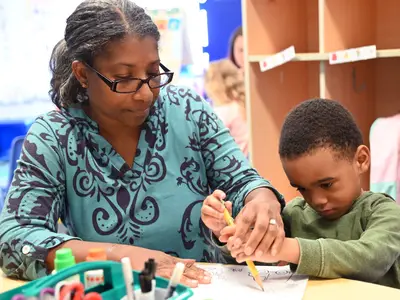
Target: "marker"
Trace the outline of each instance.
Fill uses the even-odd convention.
[[[145,271],[144,271],[139,274],[139,277],[140,285],[141,289],[140,300],[154,300],[155,294],[152,290],[152,275],[149,273]]]
[[[154,259],[150,258],[148,261],[149,269],[153,279],[155,279],[155,277],[157,265]]]
[[[133,276],[132,271],[131,262],[129,257],[125,257],[121,259],[122,267],[123,274],[126,288],[126,300],[134,300],[135,298],[135,296],[133,290]]]
[[[153,297],[155,297],[156,285],[156,280],[155,278],[157,265],[154,259],[150,258],[148,261],[147,266],[148,264],[148,269],[152,279],[151,281],[152,283],[152,291]]]
[[[104,273],[102,269],[98,270],[94,270],[88,271],[85,273],[85,277],[84,281],[85,285],[85,289],[88,289],[92,287],[96,286],[100,284],[104,284]],[[107,256],[105,250],[102,248],[90,248],[89,251],[87,258],[86,256],[86,261],[103,261],[107,260]]]
[[[55,299],[60,299],[60,292],[61,290],[64,285],[69,285],[67,284],[71,282],[63,281],[61,281],[56,284],[54,290],[55,288]]]
[[[55,293],[55,289],[51,288],[46,288],[40,291],[40,293],[39,300],[52,300],[56,298],[54,298]]]
[[[168,299],[172,297],[176,289],[176,288],[180,281],[183,273],[184,271],[185,266],[183,263],[179,262],[175,265],[175,267],[173,273],[169,282],[169,284],[167,290],[167,294],[165,299]]]

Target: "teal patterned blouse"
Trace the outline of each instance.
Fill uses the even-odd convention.
[[[260,177],[240,151],[228,131],[203,99],[190,89],[170,85],[163,88],[142,129],[133,167],[129,167],[122,158],[100,134],[98,125],[79,108],[71,108],[49,112],[36,120],[26,137],[17,169],[0,218],[0,264],[6,275],[19,278],[34,279],[46,275],[45,260],[48,250],[70,239],[127,244],[161,251],[178,257],[195,259],[206,262],[219,262],[222,258],[211,240],[209,230],[201,223],[200,212],[202,202],[211,190],[220,189],[226,192],[227,198],[233,202],[234,216],[242,207],[246,195],[257,187],[268,187],[273,190],[269,182]],[[57,233],[57,221],[60,217],[69,231],[69,235]]]

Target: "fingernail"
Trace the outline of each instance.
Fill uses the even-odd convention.
[[[276,256],[277,252],[276,249],[272,249],[271,254],[272,256]]]
[[[250,247],[246,247],[245,252],[246,255],[251,255],[253,253],[253,249]]]
[[[239,248],[240,247],[242,243],[240,239],[241,238],[237,238],[234,242],[234,246],[235,248]]]
[[[259,250],[257,250],[256,253],[256,257],[261,257],[263,255],[263,251]]]
[[[196,280],[190,280],[191,283],[195,285],[198,285],[198,281]]]
[[[206,271],[204,273],[206,277],[211,277],[212,276],[211,273],[210,273]]]
[[[204,279],[204,281],[208,282],[211,281],[211,277],[207,276],[205,276]]]

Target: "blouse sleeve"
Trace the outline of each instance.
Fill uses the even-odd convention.
[[[39,118],[32,126],[25,139],[21,154],[0,218],[0,266],[6,275],[14,278],[31,280],[47,275],[45,260],[50,249],[68,240],[77,238],[57,233],[57,225],[65,200],[65,178],[64,165],[55,134],[47,122]]]
[[[207,177],[211,190],[219,189],[225,192],[227,196],[227,200],[231,201],[233,205],[233,216],[235,217],[244,206],[244,201],[248,194],[255,189],[263,187],[271,189],[275,194],[283,209],[285,202],[283,196],[266,180],[259,175],[255,169],[251,167],[247,159],[237,145],[227,129],[216,115],[210,105],[199,96],[192,91],[194,101],[189,108],[192,118],[198,128],[198,134],[199,146],[207,172]]]

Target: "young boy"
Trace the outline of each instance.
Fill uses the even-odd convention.
[[[370,282],[397,288],[400,288],[400,208],[388,195],[361,190],[360,176],[368,170],[370,163],[370,153],[368,147],[363,144],[362,135],[351,114],[339,102],[322,99],[314,99],[303,102],[292,110],[286,118],[281,133],[279,148],[279,153],[284,170],[292,186],[302,194],[303,198],[296,198],[288,203],[283,212],[283,218],[287,232],[287,237],[280,252],[273,257],[270,253],[270,249],[258,249],[253,252],[261,255],[245,255],[245,244],[236,242],[234,236],[235,230],[234,226],[225,228],[217,234],[226,245],[232,256],[240,263],[248,259],[266,263],[281,261],[289,262],[292,269],[298,274],[327,278],[337,278],[342,277]]]

